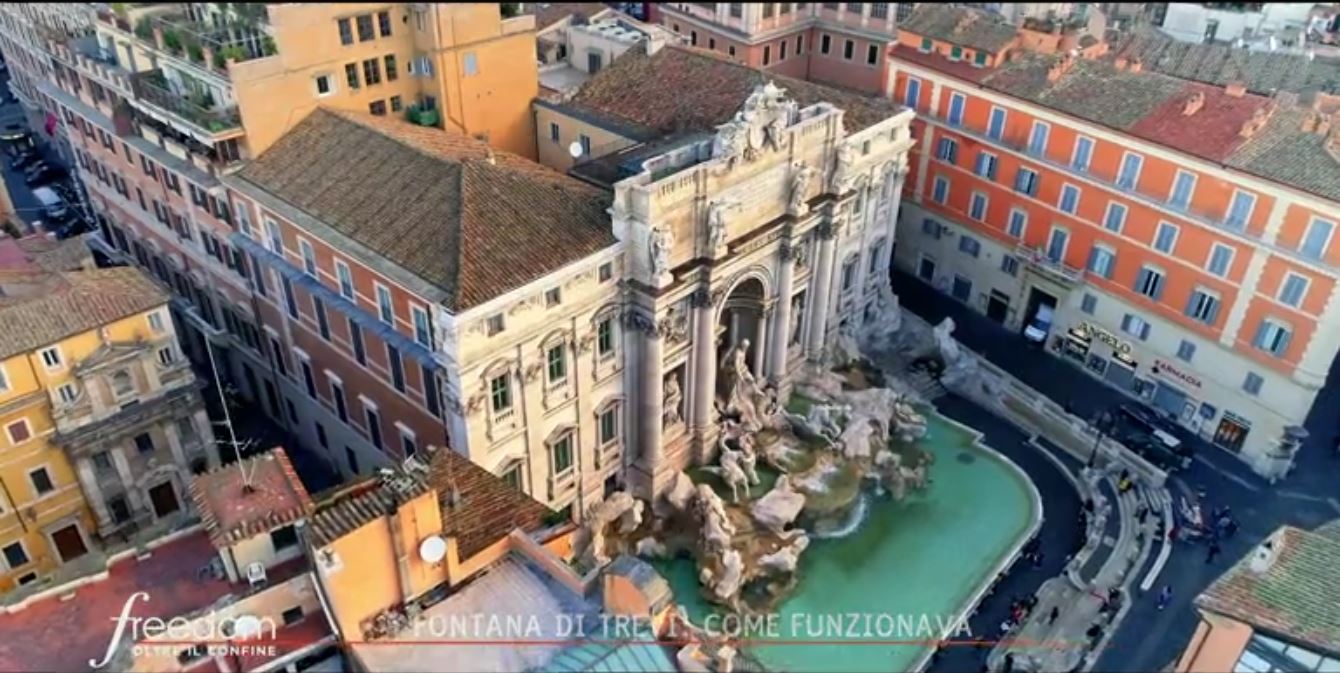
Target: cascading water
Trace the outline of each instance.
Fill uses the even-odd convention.
[[[845,538],[857,532],[868,517],[869,507],[869,495],[863,492],[846,512],[845,520],[831,526],[817,527],[809,533],[812,538],[823,539],[838,539]]]

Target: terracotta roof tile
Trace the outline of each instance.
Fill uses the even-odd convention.
[[[34,350],[107,324],[166,304],[169,297],[143,273],[132,267],[113,268],[61,273],[41,272],[25,272],[21,283],[13,283],[15,276],[8,274],[0,276],[0,358]]]
[[[1188,82],[1175,94],[1165,99],[1163,103],[1129,128],[1134,135],[1152,140],[1187,153],[1222,162],[1245,141],[1239,133],[1244,120],[1251,118],[1258,109],[1269,108],[1269,100],[1256,96],[1233,97],[1226,94],[1223,88]],[[1189,99],[1198,94],[1204,98],[1203,106],[1191,116],[1182,115],[1184,106]]]
[[[963,47],[994,53],[999,51],[1014,41],[1017,35],[1017,28],[994,13],[974,9],[935,4],[922,3],[898,28],[902,31]]]
[[[222,548],[307,517],[315,509],[312,500],[282,448],[276,448],[267,453],[250,458],[239,464],[225,465],[194,478],[190,487],[191,497],[213,544]],[[250,490],[244,488],[243,470],[250,475]]]
[[[1279,91],[1302,91],[1307,89],[1340,92],[1340,59],[1320,57],[1309,59],[1305,55],[1276,52],[1250,51],[1225,45],[1184,43],[1170,37],[1151,27],[1139,27],[1120,34],[1111,47],[1112,57],[1139,58],[1146,69],[1177,77],[1221,86],[1233,81],[1242,81],[1251,92],[1270,94]]]
[[[1340,572],[1336,572],[1335,562],[1340,556],[1340,541],[1333,537],[1284,525],[1271,537],[1279,547],[1275,561],[1263,572],[1253,571],[1251,563],[1255,550],[1217,580],[1196,599],[1196,605],[1203,609],[1238,619],[1255,627],[1336,654],[1340,654],[1340,594]]]
[[[240,172],[237,177],[303,211],[445,292],[444,304],[454,312],[470,308],[616,243],[607,213],[608,197],[598,189],[518,156],[489,149],[485,143],[458,134],[366,114],[318,109]]]
[[[524,13],[535,15],[535,25],[537,32],[542,31],[552,25],[570,17],[576,16],[588,19],[596,14],[611,8],[603,3],[526,3]]]
[[[54,272],[79,270],[93,267],[92,253],[84,241],[84,235],[60,240],[42,236],[30,236],[14,241],[33,262],[43,269]]]
[[[1335,201],[1340,201],[1340,162],[1327,151],[1324,136],[1302,131],[1303,118],[1311,112],[1303,108],[1293,106],[1277,108],[1264,127],[1249,140],[1240,145],[1227,159],[1226,163],[1238,169],[1299,188]]]
[[[732,61],[719,54],[676,45],[666,45],[649,57],[644,50],[630,50],[587,81],[565,107],[589,114],[608,117],[659,136],[688,131],[712,131],[734,115],[757,86],[772,81],[803,107],[826,101],[844,110],[848,133],[864,129],[897,113],[901,108],[884,98],[771,74]]]

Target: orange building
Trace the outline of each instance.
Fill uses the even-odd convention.
[[[1340,632],[1336,628],[1336,606],[1340,599],[1340,575],[1334,570],[1334,560],[1340,553],[1340,519],[1310,531],[1284,525],[1195,599],[1201,620],[1185,650],[1170,669],[1176,673],[1214,673],[1220,671],[1245,671],[1253,673],[1276,671],[1330,671],[1340,668]]]
[[[1315,83],[1325,71],[1304,69],[1294,81],[1271,80],[1267,69],[1228,83],[1190,81],[1156,72],[1166,39],[1150,33],[1130,33],[1112,45],[1078,27],[1027,23],[1019,29],[981,11],[928,5],[901,23],[887,86],[895,100],[917,110],[919,127],[904,198],[895,264],[1004,325],[1046,342],[1048,351],[1168,413],[1190,430],[1239,455],[1265,476],[1287,471],[1307,413],[1340,346],[1336,290],[1340,253],[1334,234],[1340,203],[1340,99],[1322,94],[1303,97],[1287,91],[1268,97],[1260,90]],[[1202,59],[1199,71],[1221,77],[1223,53],[1193,46],[1187,59]]]

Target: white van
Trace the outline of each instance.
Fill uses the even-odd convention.
[[[1052,324],[1054,310],[1052,306],[1044,304],[1039,306],[1033,320],[1025,329],[1023,333],[1025,337],[1031,341],[1038,343],[1045,342]]]
[[[57,220],[63,219],[69,212],[67,205],[64,201],[54,190],[49,187],[40,187],[33,190],[33,194],[43,208],[46,216],[52,219]]]

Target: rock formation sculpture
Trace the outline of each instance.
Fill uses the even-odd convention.
[[[606,537],[610,525],[617,522],[616,534],[629,535],[641,525],[644,503],[626,492],[620,491],[588,508],[576,541],[578,549],[582,550],[581,557],[591,565],[598,567],[608,563],[610,559],[607,549]]]
[[[750,510],[751,516],[762,526],[775,533],[782,533],[799,515],[804,507],[806,499],[804,494],[800,493],[793,488],[788,475],[780,475],[773,489],[753,503]]]

